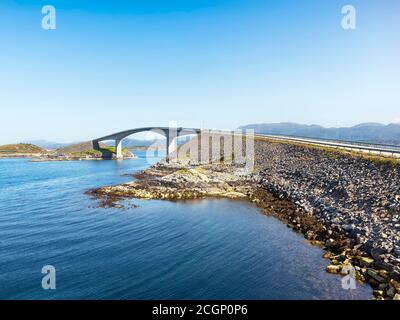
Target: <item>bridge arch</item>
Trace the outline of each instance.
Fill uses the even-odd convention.
[[[176,128],[172,127],[145,127],[141,128],[137,128],[123,131],[115,133],[92,140],[93,148],[97,150],[101,148],[99,144],[102,141],[115,140],[116,159],[123,159],[122,148],[122,140],[127,137],[133,134],[141,132],[156,132],[162,135],[166,138],[166,159],[168,163],[170,161],[170,157],[177,149],[177,138],[181,136],[197,134],[200,135],[202,130],[194,128],[186,128],[180,127]]]

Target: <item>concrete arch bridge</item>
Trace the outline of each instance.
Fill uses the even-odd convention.
[[[133,134],[143,132],[154,132],[163,135],[166,139],[166,146],[167,162],[168,160],[168,156],[173,152],[177,150],[177,138],[182,136],[193,135],[200,135],[202,131],[201,129],[191,128],[186,128],[180,127],[176,128],[170,127],[143,127],[119,132],[115,133],[92,140],[93,146],[94,149],[99,150],[100,148],[99,142],[113,140],[115,141],[116,159],[123,159],[122,148],[122,140],[127,137]]]

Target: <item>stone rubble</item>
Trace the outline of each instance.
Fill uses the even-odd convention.
[[[322,149],[286,143],[273,143],[266,141],[256,141],[255,150],[255,160],[256,172],[252,175],[256,184],[267,191],[287,199],[294,203],[301,209],[321,223],[337,239],[345,238],[349,239],[348,248],[356,248],[357,254],[363,253],[367,256],[352,260],[362,267],[373,267],[380,270],[379,274],[371,269],[361,270],[364,277],[377,289],[376,296],[393,298],[400,288],[395,285],[400,279],[400,165],[387,161],[374,161],[360,157],[346,155],[336,152],[328,152]],[[324,242],[326,247],[330,248],[337,242],[326,233],[315,237]],[[333,266],[327,270],[336,273],[337,269]],[[386,284],[389,278],[396,282]],[[314,238],[310,235],[306,234],[307,238]]]

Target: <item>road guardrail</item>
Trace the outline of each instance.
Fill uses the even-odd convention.
[[[310,144],[324,146],[349,150],[379,154],[384,155],[390,155],[394,157],[400,157],[400,146],[384,144],[369,143],[365,142],[346,141],[329,139],[325,139],[315,138],[284,135],[258,134],[255,134],[256,136],[270,138],[278,140],[290,141]]]

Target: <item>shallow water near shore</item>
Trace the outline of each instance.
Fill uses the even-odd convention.
[[[96,202],[83,193],[88,189],[131,181],[131,177],[122,175],[146,168],[149,164],[144,158],[144,152],[136,152],[140,158],[121,162],[113,161],[31,162],[27,159],[0,159],[0,299],[370,299],[372,292],[368,285],[357,285],[357,290],[344,290],[341,286],[341,277],[326,273],[327,260],[322,259],[323,251],[307,243],[301,235],[297,234],[274,218],[265,216],[255,207],[244,202],[224,200],[209,200],[177,202],[132,200],[139,208],[98,208]],[[57,269],[57,290],[43,290],[41,286],[42,275],[41,270],[44,265],[52,265]]]

